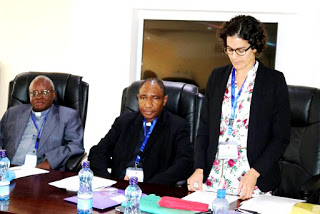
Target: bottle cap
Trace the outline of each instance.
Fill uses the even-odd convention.
[[[6,150],[0,150],[0,158],[5,158],[6,156]]]
[[[84,168],[89,168],[90,166],[90,161],[83,161],[82,166]]]
[[[226,190],[224,189],[218,189],[217,192],[217,197],[220,198],[225,198]]]
[[[138,178],[134,176],[130,177],[130,179],[129,184],[132,185],[137,185],[138,183]]]

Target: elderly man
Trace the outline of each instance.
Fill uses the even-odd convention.
[[[180,180],[185,180],[192,173],[193,163],[193,147],[190,141],[190,128],[187,121],[163,109],[166,103],[168,98],[165,92],[165,88],[161,80],[153,78],[143,81],[140,87],[138,96],[139,106],[140,112],[134,112],[126,113],[117,118],[106,136],[95,146],[91,148],[89,158],[93,172],[97,175],[122,179],[127,179],[132,175],[138,176],[139,180],[145,182],[154,183],[173,184]],[[111,174],[106,170],[111,166]]]
[[[53,82],[47,77],[43,76],[37,76],[30,84],[29,88],[30,100],[30,104],[24,104],[15,106],[8,109],[1,120],[0,127],[0,147],[7,150],[7,154],[12,164],[19,165],[25,164],[31,166],[35,166],[46,169],[57,169],[64,170],[65,162],[73,155],[84,153],[83,142],[83,130],[80,118],[75,110],[65,107],[52,105],[55,97],[55,94]]]

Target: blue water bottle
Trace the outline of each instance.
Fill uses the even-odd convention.
[[[93,196],[92,185],[93,173],[91,169],[90,168],[90,162],[88,161],[84,161],[82,165],[82,169],[80,171],[78,175],[79,175],[80,184],[77,196],[78,197],[77,208],[77,213],[80,214],[91,214],[92,212],[92,200]]]
[[[229,207],[229,203],[226,199],[225,197],[226,191],[225,189],[218,189],[217,192],[217,198],[213,200],[212,205],[213,214],[228,214]]]
[[[140,208],[139,205],[140,199],[142,192],[140,188],[137,184],[138,184],[138,178],[136,177],[131,177],[129,182],[129,186],[125,189],[126,203],[124,214],[141,214]]]
[[[9,200],[10,197],[10,193],[9,188],[10,182],[8,174],[8,170],[10,166],[10,162],[8,158],[6,156],[6,150],[0,150],[0,201],[5,201]]]

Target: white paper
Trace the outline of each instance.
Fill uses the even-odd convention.
[[[191,201],[204,203],[208,204],[210,209],[212,208],[212,201],[217,197],[217,193],[216,192],[202,191],[197,191],[195,192],[190,194],[182,198],[183,199]],[[226,194],[226,198],[229,203],[229,204],[237,200],[239,196],[227,195]]]
[[[245,201],[242,202],[240,208],[246,209],[249,210],[256,211],[262,214],[271,214],[269,213],[276,214],[289,214],[292,210],[293,206],[297,203],[301,202],[305,202],[304,200],[300,200],[282,197],[276,196],[265,195],[261,195],[256,197],[249,200]]]
[[[79,178],[76,174],[76,176],[69,177],[61,180],[55,181],[48,184],[59,188],[61,188],[66,189],[70,191],[78,191],[79,187]],[[92,185],[93,191],[98,190],[102,188],[110,186],[118,182],[112,180],[98,177],[94,176],[92,181]]]
[[[37,156],[34,154],[28,154],[25,156],[25,160],[24,165],[30,167],[36,167],[37,163]]]
[[[10,167],[10,170],[14,172],[16,176],[15,179],[17,179],[23,177],[28,177],[26,176],[41,174],[45,173],[49,173],[49,171],[47,170],[42,169],[38,168],[30,167],[23,165],[22,166]]]
[[[111,200],[115,201],[120,204],[121,203],[125,201],[126,201],[126,196],[122,195],[118,195],[114,197],[110,197]]]

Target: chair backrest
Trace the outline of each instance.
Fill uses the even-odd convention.
[[[185,83],[177,82],[163,81],[166,88],[166,92],[168,96],[168,100],[165,108],[172,113],[178,115],[183,118],[187,120],[190,125],[191,132],[190,133],[190,139],[193,144],[195,142],[197,130],[199,125],[200,111],[203,98],[203,95],[198,92],[198,87],[194,85]],[[128,87],[123,90],[121,108],[121,114],[128,112],[135,112],[139,111],[137,95],[138,93],[139,87],[142,81],[135,81]]]
[[[199,87],[198,83],[195,80],[187,78],[181,77],[165,77],[161,79],[165,81],[177,82],[181,82],[195,85],[195,86]]]
[[[291,130],[290,143],[287,148],[280,161],[281,177],[281,182],[275,193],[277,195],[295,198],[299,198],[300,187],[309,179],[319,174],[320,174],[320,90],[316,88],[300,86],[288,86],[291,112]]]
[[[82,82],[82,77],[70,74],[64,73],[58,73],[36,72],[26,72],[17,75],[14,80],[10,81],[9,87],[8,108],[17,105],[23,104],[30,103],[28,91],[30,83],[36,76],[41,75],[47,76],[49,78],[53,81],[55,88],[56,97],[54,101],[55,104],[65,106],[77,110],[82,121],[83,129],[85,126],[87,112],[89,84],[83,81]]]

